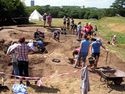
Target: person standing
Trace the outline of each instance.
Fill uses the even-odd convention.
[[[67,20],[67,28],[69,31],[70,25],[70,17],[68,17]]]
[[[78,40],[81,40],[82,35],[81,32],[82,25],[81,27],[81,22],[79,22],[77,26],[77,30]]]
[[[29,76],[28,67],[29,63],[28,65],[29,62],[28,57],[29,52],[32,51],[33,51],[25,42],[25,38],[23,37],[19,39],[19,44],[14,50],[13,48],[12,53],[13,51],[17,53],[17,57],[19,72],[19,76],[23,76],[28,77]],[[26,83],[28,86],[30,84],[28,80]],[[22,84],[22,81],[21,82]]]
[[[50,13],[47,17],[47,22],[49,26],[50,27],[51,27],[52,19],[52,17]]]
[[[88,34],[91,35],[93,34],[93,27],[90,22],[89,24],[88,22],[88,27],[89,31]]]
[[[66,24],[66,16],[64,16],[63,19],[63,25],[65,28]]]
[[[44,28],[46,24],[46,19],[47,15],[48,14],[44,13],[43,18],[44,24]]]
[[[13,66],[13,69],[12,74],[15,75],[19,75],[19,72],[17,58],[16,57],[17,53],[15,51],[11,52],[12,50],[16,48],[19,44],[16,42],[12,42],[12,44],[8,49],[6,54],[9,55],[11,55],[11,59],[12,57],[11,61]]]
[[[86,62],[86,58],[88,54],[90,45],[90,43],[87,35],[85,35],[83,40],[81,41],[79,54],[78,59],[79,60],[76,60],[74,67],[75,69],[76,67],[78,62],[80,62],[81,57],[82,59],[82,67],[84,67]]]
[[[74,20],[72,16],[71,21],[71,25],[70,28],[73,35],[74,33]]]

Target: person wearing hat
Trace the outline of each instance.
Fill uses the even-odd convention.
[[[116,34],[115,36],[114,34],[111,41],[112,45],[115,45],[117,40],[116,38]]]
[[[94,68],[98,67],[97,66],[100,55],[100,49],[101,47],[107,51],[109,50],[105,48],[107,47],[104,46],[99,38],[94,38],[93,37],[92,42],[90,46],[90,50],[93,58],[94,56],[95,60]]]
[[[44,28],[46,24],[46,19],[47,15],[48,14],[44,13],[43,18],[44,24]]]

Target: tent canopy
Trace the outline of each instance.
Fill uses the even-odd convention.
[[[36,10],[35,10],[30,14],[29,19],[29,21],[38,21],[42,20],[43,16]]]

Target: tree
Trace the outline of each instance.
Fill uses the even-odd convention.
[[[49,9],[48,14],[49,12],[52,16],[53,17],[55,18],[58,17],[58,14],[60,10],[61,12],[60,7],[50,7],[50,11]]]
[[[28,16],[27,15],[27,14],[25,10],[25,7],[22,2],[19,1],[21,0],[0,0],[0,13],[1,11],[0,16],[0,25],[6,25],[15,24],[19,24],[20,22],[20,24],[28,22],[28,19],[23,18]]]
[[[116,1],[112,4],[111,8],[113,8],[116,12],[118,14],[122,16],[125,16],[125,0],[114,0]]]
[[[110,17],[115,16],[116,13],[115,12],[113,8],[107,8],[109,9],[105,9],[105,13],[106,11],[105,16],[106,16]]]
[[[31,7],[26,7],[26,12],[28,13],[28,17],[36,8],[37,11],[41,13],[42,8],[40,7],[42,6],[29,6]]]

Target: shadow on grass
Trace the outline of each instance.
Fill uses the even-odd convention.
[[[35,90],[35,92],[40,93],[40,92],[45,93],[58,93],[56,92],[61,91],[57,88],[52,87],[54,86],[48,87],[45,86],[39,87],[35,85],[31,85],[29,86]]]
[[[6,86],[1,86],[0,84],[0,93],[3,92],[8,92],[9,88]]]

